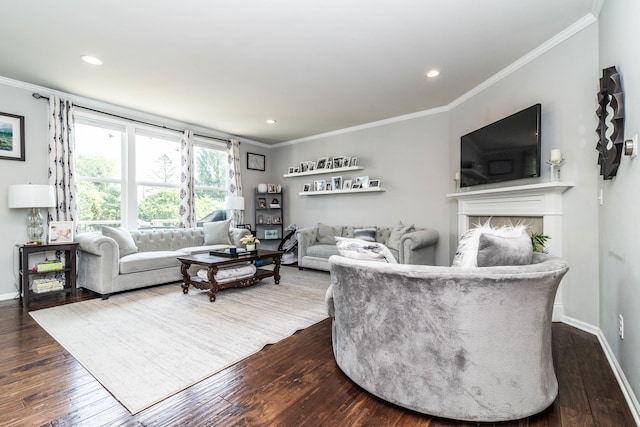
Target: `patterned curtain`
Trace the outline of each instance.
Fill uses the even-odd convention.
[[[48,153],[48,183],[54,185],[57,199],[57,207],[49,209],[49,221],[74,221],[77,228],[77,188],[75,178],[75,170],[74,151],[75,147],[74,132],[74,108],[71,101],[61,99],[57,96],[51,95],[49,99],[49,130]]]
[[[179,225],[180,228],[192,228],[196,226],[195,209],[194,165],[193,132],[190,130],[185,130],[181,142],[181,188],[180,186]]]
[[[239,145],[240,145],[239,140],[232,139],[227,143],[228,165],[228,169],[229,177],[227,195],[242,196],[241,164]],[[238,212],[236,225],[244,223],[244,211],[238,211]]]

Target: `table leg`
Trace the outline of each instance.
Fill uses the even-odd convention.
[[[215,276],[218,271],[218,267],[214,265],[208,267],[208,279],[210,286],[209,292],[209,296],[210,302],[216,302],[216,295],[219,289],[219,286],[215,279]]]
[[[183,276],[183,285],[182,283],[183,294],[188,294],[190,281],[190,278],[188,270],[189,269],[191,264],[186,262],[182,261],[181,268],[181,272]]]
[[[279,284],[280,280],[280,276],[279,274],[281,262],[281,257],[279,256],[275,256],[274,259],[275,266],[274,269],[274,278],[275,284]]]

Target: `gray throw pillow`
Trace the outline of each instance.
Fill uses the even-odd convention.
[[[317,242],[321,244],[336,244],[335,236],[341,236],[343,227],[339,226],[332,227],[318,222]]]
[[[525,232],[519,236],[513,237],[504,237],[487,234],[481,234],[479,237],[479,242],[477,260],[478,267],[521,265],[530,264],[533,256],[533,249],[530,237]]]
[[[222,244],[231,245],[232,243],[229,236],[230,232],[230,226],[231,218],[225,221],[213,222],[204,223],[203,227],[204,229],[204,245],[213,245]]]
[[[121,257],[138,252],[138,248],[135,243],[129,231],[125,229],[121,228],[114,228],[106,226],[102,226],[101,230],[103,235],[111,238],[115,240],[118,245],[119,249],[119,256]]]
[[[355,229],[354,228],[353,237],[356,239],[365,240],[363,241],[371,242],[375,242],[376,240],[376,228],[374,227],[367,227],[369,228]]]
[[[392,249],[399,250],[401,238],[406,234],[415,230],[414,224],[406,226],[400,221],[392,230],[387,242],[387,246]]]

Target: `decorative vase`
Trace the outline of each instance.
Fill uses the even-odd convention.
[[[254,244],[247,244],[246,246],[246,250],[248,251],[252,251],[256,249],[256,245]]]
[[[267,191],[267,184],[263,183],[259,183],[257,187],[258,193],[266,193]]]

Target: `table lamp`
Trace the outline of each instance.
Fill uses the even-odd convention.
[[[8,197],[8,204],[9,208],[24,208],[28,209],[27,220],[27,232],[29,240],[28,244],[34,245],[44,243],[42,238],[44,231],[41,214],[39,208],[47,208],[56,206],[56,199],[53,185],[18,184],[9,186]]]
[[[228,195],[225,200],[225,209],[229,210],[233,210],[234,215],[233,218],[233,225],[237,227],[238,223],[239,217],[237,212],[245,209],[245,202],[244,197],[240,196],[232,195]]]

